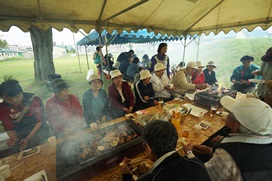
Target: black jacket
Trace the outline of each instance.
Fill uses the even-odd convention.
[[[163,160],[153,171],[153,172],[139,178],[137,181],[183,181],[181,180],[188,181],[209,181],[211,180],[205,167],[201,161],[197,158],[194,158],[188,159],[181,156],[176,152]],[[132,179],[132,175],[123,175],[123,181],[131,181]]]
[[[137,110],[139,110],[144,109],[149,107],[154,106],[153,100],[154,95],[155,95],[152,87],[152,83],[149,83],[149,84],[145,86],[142,82],[142,81],[139,80],[135,85],[134,88],[136,100],[136,104],[135,106]],[[145,101],[144,98],[144,96],[149,96],[149,100]]]

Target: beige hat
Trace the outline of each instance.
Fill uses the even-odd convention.
[[[197,67],[200,68],[204,68],[204,64],[203,66],[202,62],[198,61],[196,61]]]
[[[216,65],[214,61],[209,61],[207,65],[206,64],[206,68],[208,66],[214,66],[212,67],[216,68]]]
[[[186,67],[188,67],[186,68],[190,67],[197,70],[198,68],[196,62],[191,61],[189,62],[188,63]]]
[[[239,101],[229,96],[225,96],[221,98],[220,103],[227,109],[233,113],[235,117],[239,122],[242,125],[251,131],[257,134],[262,135],[271,135],[272,133],[272,112],[270,106],[264,102],[258,99],[252,98],[246,98]]]
[[[142,70],[140,73],[140,80],[142,80],[152,77],[152,76],[149,71],[150,70]]]
[[[155,71],[165,70],[166,68],[162,63],[158,63],[154,66],[154,71],[157,72]]]
[[[120,72],[121,71],[117,69],[110,72],[111,79],[115,78],[116,77],[121,75],[123,78],[123,74]]]
[[[88,78],[89,85],[90,84],[92,84],[90,83],[94,80],[100,80],[103,85],[103,82],[99,75],[98,74],[94,74],[92,75]]]

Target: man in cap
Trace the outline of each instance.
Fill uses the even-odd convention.
[[[84,124],[83,116],[82,107],[77,96],[70,94],[69,85],[63,79],[59,78],[55,79],[51,82],[51,89],[54,94],[52,97],[47,100],[46,105],[46,111],[47,119],[50,124],[55,135],[59,137],[66,136],[75,133],[75,132],[80,130],[85,127],[85,122]]]
[[[211,159],[205,163],[210,176],[214,180],[218,181],[225,180],[225,181],[232,180],[255,180],[270,181],[272,178],[272,159],[271,155],[272,151],[272,111],[269,105],[255,98],[248,98],[238,101],[229,96],[224,96],[220,101],[223,106],[230,111],[230,112],[224,124],[232,130],[229,136],[224,138],[219,146],[213,149],[203,145],[194,145],[193,150],[195,153],[212,155]]]
[[[203,83],[201,84],[193,84],[191,79],[194,72],[198,69],[197,66],[196,62],[191,61],[190,63],[189,61],[185,69],[182,69],[177,72],[172,81],[172,84],[173,82],[175,88],[174,90],[177,94],[184,95],[185,95],[186,92],[190,91],[194,91],[197,89],[205,89],[207,86],[208,85]]]
[[[240,60],[242,63],[243,64],[239,66],[234,69],[233,72],[232,77],[231,75],[230,80],[233,84],[234,83],[231,87],[231,89],[236,90],[243,93],[250,93],[254,91],[255,87],[255,83],[249,81],[249,79],[253,79],[254,77],[254,75],[252,75],[252,72],[258,70],[260,67],[254,64],[251,64],[251,62],[255,60],[254,59],[252,56],[244,55]]]
[[[262,62],[261,66],[259,70],[253,72],[253,75],[258,76],[256,75],[262,76],[262,79],[266,81],[271,80],[272,80],[272,47],[270,47],[266,52],[266,54],[261,58]],[[263,100],[268,90],[268,88],[266,84],[261,83],[257,85],[257,94],[259,97],[259,98]]]

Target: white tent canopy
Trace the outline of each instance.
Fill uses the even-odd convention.
[[[32,26],[45,30],[52,27],[60,31],[65,27],[76,33],[78,29],[82,29],[86,32],[90,32],[92,28],[101,31],[105,28],[109,32],[116,30],[120,33],[124,30],[128,31],[132,29],[136,31],[141,28],[146,28],[150,31],[157,33],[172,35],[190,35],[213,32],[216,34],[221,31],[227,32],[231,30],[238,31],[245,27],[250,31],[259,25],[266,31],[272,24],[272,0],[117,0],[37,0],[26,0],[22,1],[14,0],[0,0],[0,29],[7,32],[11,26],[16,26],[26,32]]]

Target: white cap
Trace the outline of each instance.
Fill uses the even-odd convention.
[[[197,70],[198,68],[196,62],[190,61],[189,63],[188,61],[187,67],[190,67]]]
[[[272,133],[272,111],[269,105],[262,101],[254,98],[246,98],[239,101],[229,96],[225,96],[221,98],[220,103],[227,109],[232,112],[241,125],[242,125],[251,131],[257,134],[262,135],[271,135]]]
[[[117,69],[110,72],[111,79],[115,78],[116,77],[121,75],[122,76],[124,75],[120,72],[121,71]]]
[[[149,71],[150,70],[142,70],[140,73],[140,80],[142,80],[152,77],[152,76]]]
[[[157,63],[156,65],[155,63],[154,69],[155,73],[157,71],[164,70],[167,68],[161,63]]]

